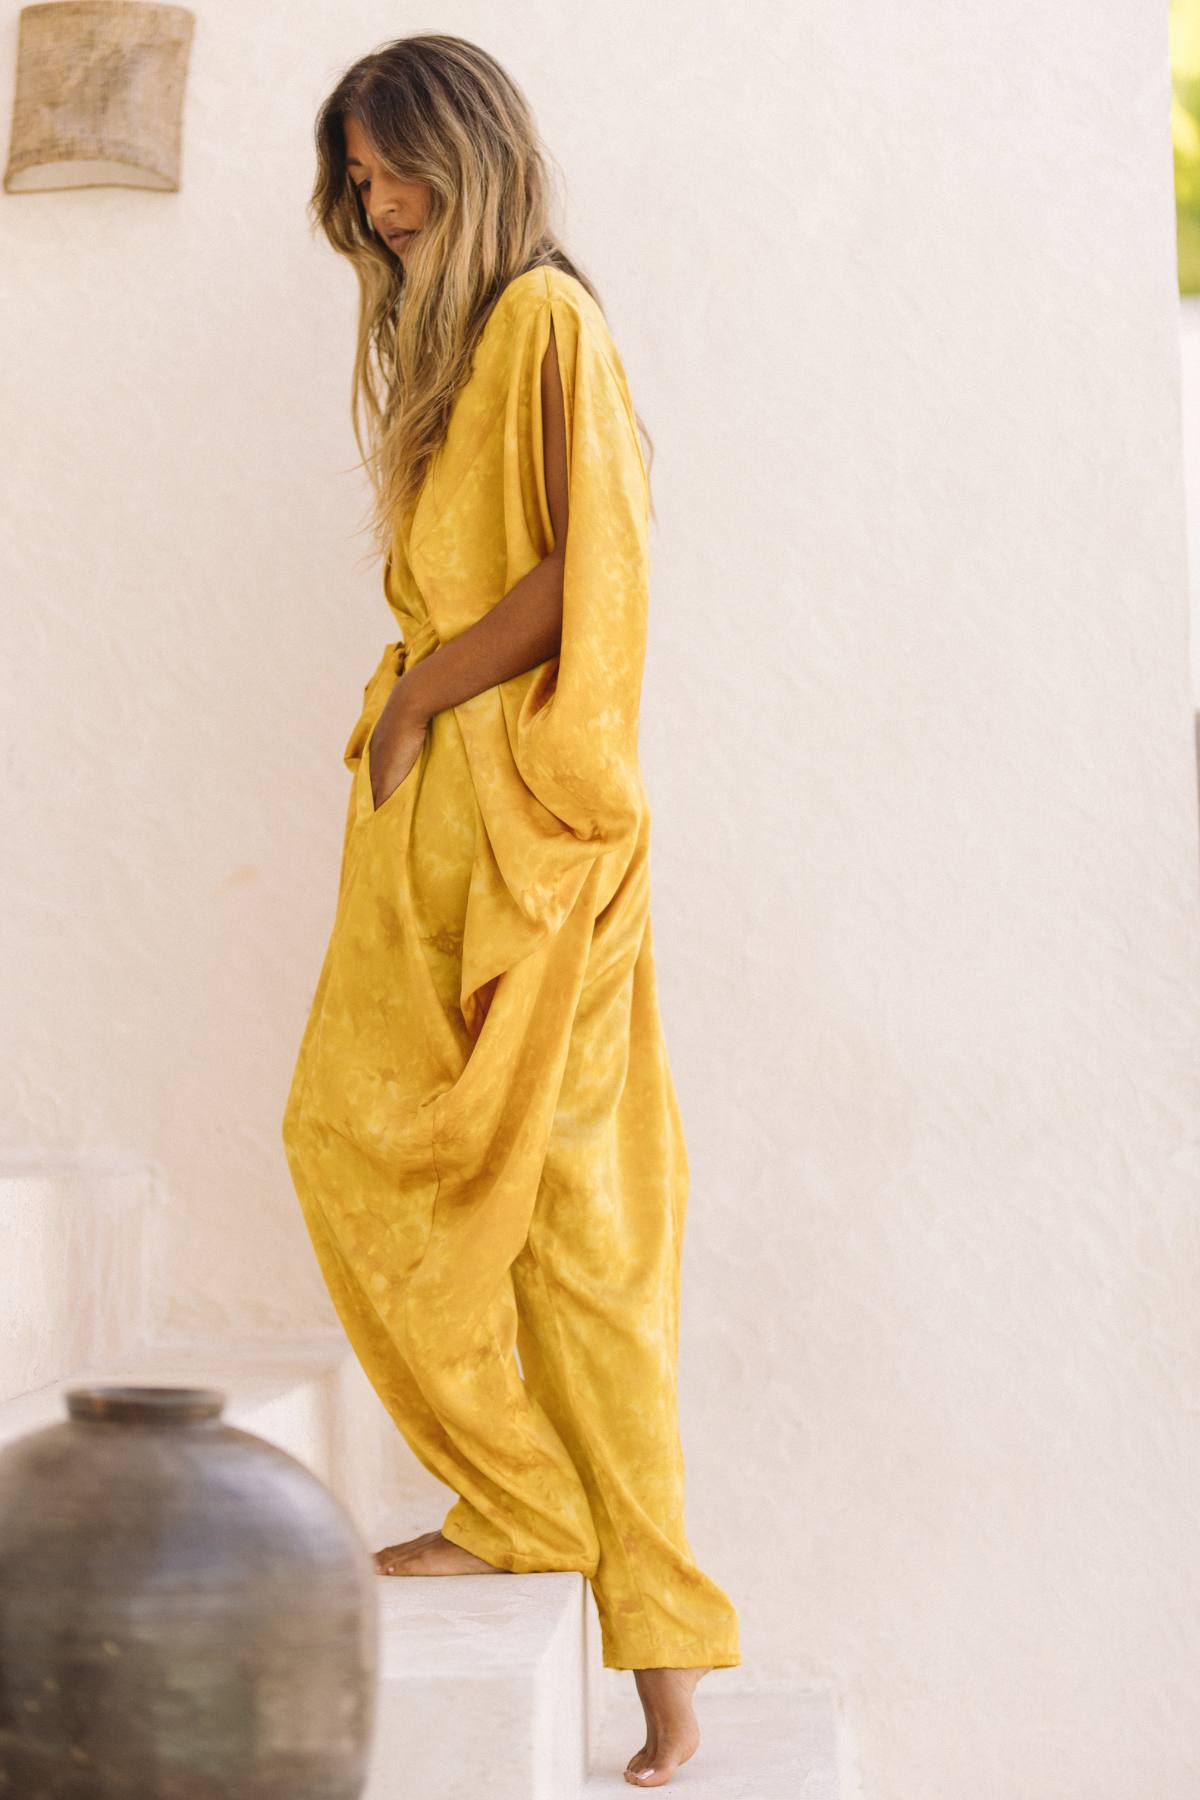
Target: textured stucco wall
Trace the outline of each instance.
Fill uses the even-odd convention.
[[[1045,9],[820,1],[800,9],[461,4],[432,22],[369,6],[212,3],[197,18],[180,195],[92,192],[0,199],[6,460],[0,556],[4,669],[3,1148],[145,1156],[171,1197],[160,1246],[160,1317],[175,1330],[273,1327],[332,1319],[286,1178],[277,1124],[331,916],[346,781],[339,754],[391,621],[357,529],[365,506],[347,416],[353,283],[304,225],[314,106],[342,64],[376,41],[426,24],[483,40],[524,84],[569,184],[568,238],[599,283],[657,454],[654,620],[641,743],[655,819],[655,929],[664,1011],[693,1163],[684,1304],[683,1409],[695,1548],[742,1606],[746,1679],[809,1674],[838,1682],[868,1800],[1194,1800],[1200,1771],[1195,1424],[1200,962],[1165,16],[1132,0]],[[10,95],[16,14],[0,32],[0,92]]]
[[[1190,651],[1193,703],[1200,713],[1200,295],[1182,297],[1180,305],[1181,386],[1189,573],[1191,604],[1191,642]]]

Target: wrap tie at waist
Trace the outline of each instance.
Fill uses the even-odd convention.
[[[407,656],[419,654],[424,655],[439,647],[440,643],[437,633],[431,621],[427,617],[410,625],[405,625],[404,638],[399,648],[401,665]]]

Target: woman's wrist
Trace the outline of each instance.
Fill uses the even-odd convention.
[[[403,672],[395,687],[392,698],[396,713],[407,723],[421,727],[426,726],[437,708],[429,703],[428,695],[422,693],[423,684],[419,677],[423,663]]]

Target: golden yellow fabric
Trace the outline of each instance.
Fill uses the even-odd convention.
[[[574,277],[538,268],[509,283],[489,316],[442,445],[412,511],[399,521],[383,574],[386,597],[404,638],[386,645],[343,755],[353,773],[335,918],[282,1121],[285,1150],[316,1256],[356,1356],[417,1458],[458,1495],[443,1533],[506,1571],[580,1570],[592,1580],[608,1667],[729,1666],[739,1661],[737,1616],[726,1594],[696,1566],[686,1535],[676,1393],[680,1254],[688,1185],[687,1155],[658,1012],[649,906],[650,822],[636,748],[648,604],[648,489],[625,373],[599,307]],[[433,716],[417,763],[376,811],[369,781],[369,736],[399,672],[477,621],[554,543],[542,465],[540,368],[553,323],[566,411],[570,491],[560,655]]]

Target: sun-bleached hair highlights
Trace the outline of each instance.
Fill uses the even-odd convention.
[[[389,42],[350,65],[319,109],[315,130],[318,167],[309,209],[313,222],[357,271],[360,301],[351,398],[353,433],[376,496],[369,525],[381,551],[389,546],[398,516],[413,505],[434,454],[444,440],[454,396],[470,374],[473,352],[489,313],[507,282],[535,266],[553,266],[572,274],[600,306],[595,286],[569,257],[551,228],[549,160],[523,93],[490,55],[466,39],[444,34],[421,34]],[[347,166],[343,120],[353,113],[379,162],[399,179],[426,182],[431,194],[425,225],[409,246],[407,268],[376,234]],[[650,467],[653,443],[638,416]]]

